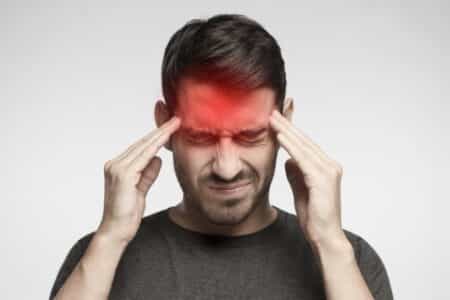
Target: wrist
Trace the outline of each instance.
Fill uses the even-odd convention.
[[[122,238],[114,234],[104,230],[100,227],[95,233],[93,238],[98,246],[99,247],[105,249],[115,249],[124,250],[127,246],[129,242],[129,240],[124,238]]]
[[[83,288],[81,292],[95,296],[96,299],[107,299],[117,266],[125,250],[127,243],[115,239],[101,231],[96,231],[86,251],[80,260],[78,266],[79,274]]]
[[[91,242],[88,247],[85,254],[80,261],[82,269],[88,274],[96,272],[104,268],[110,268],[110,266],[114,266],[117,264],[125,250],[127,244],[122,241],[119,241],[106,234],[97,231],[94,235]]]
[[[130,230],[123,231],[122,227],[107,221],[102,221],[99,226],[95,234],[104,243],[109,245],[114,246],[126,247],[128,243],[132,240],[133,236],[129,232]]]
[[[354,250],[352,245],[343,232],[342,233],[324,240],[318,241],[313,243],[313,248],[317,257],[318,257],[322,260],[330,258],[331,259],[337,259],[341,261],[345,261],[350,262],[354,260]]]

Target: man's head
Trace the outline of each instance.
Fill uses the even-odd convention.
[[[184,194],[184,204],[211,223],[219,225],[229,225],[238,224],[244,220],[260,205],[265,205],[274,171],[278,147],[273,131],[269,127],[269,116],[274,109],[284,110],[289,118],[292,111],[292,102],[284,103],[286,83],[284,65],[280,49],[276,41],[261,25],[241,15],[219,15],[206,20],[192,20],[174,34],[166,47],[162,67],[162,82],[164,97],[167,103],[158,102],[155,109],[155,116],[158,127],[174,114],[181,118],[181,128],[172,136],[169,148],[173,153],[175,171]],[[238,189],[230,189],[231,187],[245,185]]]

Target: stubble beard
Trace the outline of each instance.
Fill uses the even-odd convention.
[[[265,179],[258,176],[257,172],[253,170],[252,183],[252,190],[244,197],[224,199],[209,199],[205,193],[202,194],[200,190],[194,189],[183,168],[174,157],[174,166],[177,179],[183,192],[183,205],[186,213],[194,218],[203,220],[218,226],[234,226],[243,223],[260,205],[264,206],[268,204],[268,196],[275,169],[276,154],[268,168]],[[257,183],[264,179],[260,189],[255,192],[255,188],[258,188]]]

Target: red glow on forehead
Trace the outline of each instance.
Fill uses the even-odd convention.
[[[187,79],[182,81],[179,96],[177,113],[182,120],[182,125],[193,128],[210,129],[217,131],[235,131],[245,128],[251,128],[267,126],[270,114],[275,107],[274,93],[271,89],[263,88],[247,92],[237,91],[214,84],[204,83]]]

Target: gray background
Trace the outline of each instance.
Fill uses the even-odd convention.
[[[103,164],[123,151],[130,144],[154,128],[153,105],[161,95],[160,68],[163,50],[171,34],[191,18],[229,12],[246,14],[263,24],[279,41],[287,67],[287,95],[295,98],[294,122],[322,147],[325,152],[343,165],[342,195],[343,227],[364,237],[381,256],[388,270],[396,299],[444,299],[448,293],[449,257],[448,211],[449,131],[450,11],[448,1],[323,1],[287,3],[277,2],[270,3],[235,1],[205,2],[97,1],[46,1],[1,1],[0,93],[1,173],[1,287],[2,299],[46,299],[57,271],[69,249],[78,238],[96,228],[100,220],[103,202]],[[146,215],[176,204],[181,195],[173,170],[170,154],[164,149],[160,154],[163,160],[161,174],[148,196]],[[295,214],[291,193],[281,164],[289,157],[282,150],[272,187],[272,203]]]

